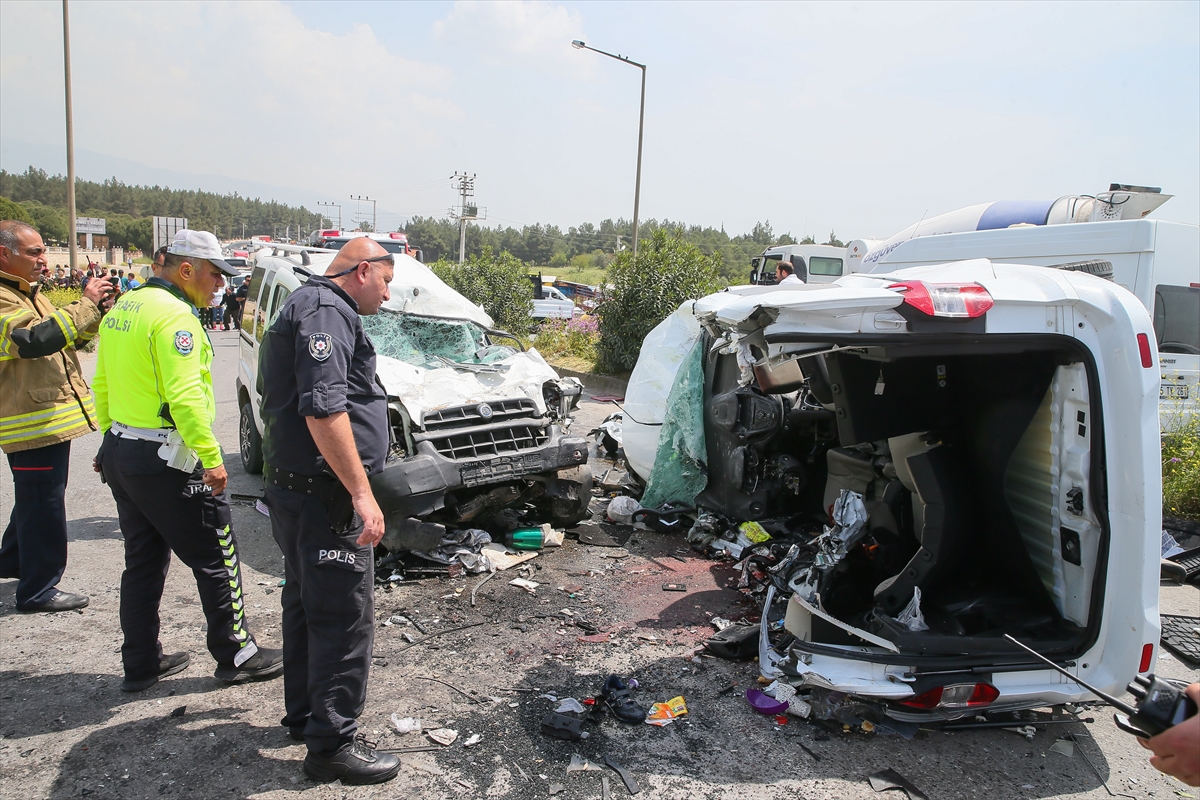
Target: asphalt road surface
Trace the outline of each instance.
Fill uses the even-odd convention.
[[[545,797],[560,784],[559,798],[599,798],[601,772],[565,772],[573,752],[601,764],[606,754],[629,769],[648,798],[872,798],[866,775],[892,767],[934,798],[1200,797],[1200,793],[1154,771],[1133,738],[1117,730],[1103,706],[1081,711],[1095,722],[1047,726],[1031,740],[1007,731],[921,732],[912,740],[853,731],[832,734],[798,720],[782,726],[749,710],[740,694],[755,683],[755,665],[692,657],[710,630],[708,616],[758,613],[730,584],[730,566],[692,555],[680,536],[638,532],[623,550],[586,546],[573,540],[536,558],[530,576],[541,584],[535,596],[508,584],[511,573],[500,573],[484,587],[479,575],[405,582],[378,592],[376,646],[363,729],[386,747],[433,746],[422,734],[399,735],[392,731],[391,714],[458,731],[458,741],[435,752],[405,753],[400,777],[381,787],[346,787],[309,783],[299,770],[304,747],[287,739],[281,726],[283,685],[278,681],[230,687],[215,682],[203,641],[203,621],[192,575],[175,561],[162,602],[162,638],[168,651],[187,649],[194,658],[189,669],[137,695],[120,693],[118,590],[123,554],[114,502],[91,468],[99,434],[74,440],[67,503],[71,546],[63,588],[91,595],[92,605],[78,614],[22,615],[13,610],[14,580],[0,580],[0,798],[254,798]],[[624,726],[607,717],[591,725],[592,737],[574,744],[541,735],[538,721],[555,703],[542,695],[590,697],[609,672],[639,677],[642,703],[686,696],[690,715],[670,727]],[[282,561],[266,520],[248,503],[234,503],[234,521],[243,559],[250,628],[268,646],[279,644],[279,595]],[[218,426],[234,493],[261,494],[261,478],[242,473],[237,449],[236,332],[214,332]],[[1162,612],[1200,615],[1200,592],[1194,586],[1161,588]],[[584,399],[574,430],[586,433],[614,407]],[[1164,652],[1158,661],[1158,673],[1196,681],[1200,674]],[[416,628],[390,622],[401,610],[437,638],[407,643]],[[0,513],[6,521],[12,502],[11,475],[0,469]],[[614,799],[628,794],[617,774],[606,769]],[[1058,739],[1073,737],[1073,756],[1050,750]],[[610,634],[607,642],[588,641],[589,626]],[[661,590],[666,581],[686,584],[683,594]],[[86,373],[94,370],[94,357],[84,356]]]

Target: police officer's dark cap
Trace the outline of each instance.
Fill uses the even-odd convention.
[[[215,235],[209,232],[184,229],[177,231],[168,249],[168,253],[181,256],[197,258],[207,260],[227,275],[236,276],[240,274],[238,270],[223,260],[223,254]]]

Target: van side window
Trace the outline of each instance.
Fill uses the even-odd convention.
[[[249,292],[246,297],[242,315],[243,320],[249,321],[250,325],[242,325],[241,336],[248,338],[250,334],[250,329],[257,317],[258,299],[262,287],[265,269],[261,267],[256,267],[249,278],[250,282]]]
[[[1155,290],[1153,321],[1159,351],[1165,353],[1200,355],[1200,286],[1158,285]]]
[[[809,271],[811,275],[836,276],[841,276],[843,273],[843,260],[839,258],[824,257],[818,256],[811,256],[809,259]]]
[[[284,302],[292,291],[283,285],[276,285],[268,311],[268,315],[267,329],[275,320]]]
[[[260,345],[264,336],[268,326],[267,313],[268,300],[270,296],[270,291],[274,282],[274,274],[264,280],[259,296],[259,300],[254,318],[254,338]]]

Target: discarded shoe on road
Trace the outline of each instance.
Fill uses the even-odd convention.
[[[599,697],[618,719],[624,722],[635,724],[645,722],[648,710],[632,699],[632,688],[623,678],[611,674],[606,681],[604,688]]]

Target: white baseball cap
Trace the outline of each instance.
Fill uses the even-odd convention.
[[[181,229],[176,232],[172,241],[168,248],[168,253],[181,256],[197,258],[207,260],[226,274],[230,276],[236,276],[241,273],[222,259],[223,254],[215,235],[209,232]]]

